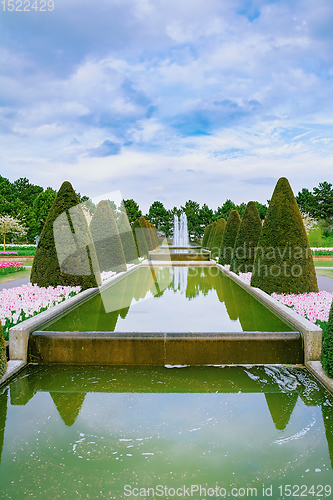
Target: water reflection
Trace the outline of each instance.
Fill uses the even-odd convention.
[[[258,331],[275,332],[294,331],[293,327],[286,323],[215,267],[166,266],[162,267],[147,266],[138,269],[116,283],[101,290],[99,294],[92,297],[46,325],[43,329],[50,331],[71,331],[160,332],[192,331],[197,332],[225,332]]]
[[[147,424],[151,435],[162,440],[162,450],[169,431],[183,434],[187,428],[194,432],[208,425],[203,422],[217,421],[207,435],[214,445],[222,446],[221,436],[230,433],[237,449],[239,437],[233,421],[243,422],[244,430],[248,427],[258,432],[258,439],[282,447],[281,453],[295,453],[299,460],[311,464],[312,456],[308,451],[320,445],[319,453],[332,477],[333,457],[333,399],[320,386],[305,369],[293,367],[190,367],[180,370],[160,367],[88,367],[38,366],[30,365],[0,394],[0,460],[10,467],[11,455],[21,432],[30,444],[27,451],[35,453],[32,437],[38,429],[42,430],[45,426],[42,408],[47,407],[46,414],[53,424],[48,427],[46,442],[59,438],[64,439],[64,430],[45,400],[48,392],[65,428],[73,428],[74,434],[67,437],[73,445],[74,436],[89,422],[91,436],[95,436],[92,442],[99,446],[97,437],[106,412],[113,407],[109,420],[103,422],[111,435],[119,436],[119,441],[126,441],[129,455],[135,429]],[[192,450],[199,449],[201,456],[205,448],[199,434],[189,434]],[[242,439],[239,461],[242,455],[242,447],[255,446],[251,433]],[[159,441],[152,437],[154,453],[158,455]],[[273,447],[270,453],[266,450],[262,450],[264,454],[275,457],[277,448]],[[267,423],[267,409],[275,432]],[[331,462],[331,470],[324,460],[325,454]],[[265,398],[266,406],[261,404],[260,393]],[[13,411],[18,407],[26,407],[27,411]],[[177,393],[181,398],[175,407]],[[96,399],[98,394],[104,395],[102,399]],[[234,450],[228,449],[228,454],[233,455]],[[197,399],[188,399],[190,393]],[[41,444],[37,439],[37,452]],[[289,448],[294,441],[296,448]],[[10,390],[10,405],[7,397]],[[314,463],[308,468],[319,466]]]

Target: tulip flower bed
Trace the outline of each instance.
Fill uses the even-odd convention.
[[[327,323],[331,306],[333,299],[333,294],[325,291],[322,291],[318,293],[313,292],[296,295],[294,294],[278,294],[274,293],[270,296],[282,303],[313,323],[315,323],[322,327],[322,323]],[[249,273],[239,273],[239,276],[245,280],[250,284],[252,273],[248,272]],[[224,266],[229,270],[231,265]]]
[[[0,255],[17,255],[17,252],[4,251],[0,251]]]
[[[16,262],[0,262],[0,277],[8,274],[24,270],[24,263],[22,262],[18,262],[14,261]]]
[[[1,290],[0,293],[0,319],[3,329],[5,340],[8,340],[8,332],[11,327],[52,307],[57,304],[66,300],[70,297],[74,296],[80,292],[81,287],[60,286],[44,288],[29,284],[14,288]]]

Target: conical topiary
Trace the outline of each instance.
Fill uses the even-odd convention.
[[[144,231],[141,226],[139,220],[136,220],[133,224],[132,229],[135,242],[137,250],[139,257],[148,257],[149,252],[148,249],[147,241],[145,236]]]
[[[239,214],[237,210],[232,210],[227,220],[222,239],[221,246],[221,251],[219,261],[220,264],[225,265],[231,265],[233,259],[234,247],[239,227],[240,227],[241,221]]]
[[[287,178],[280,178],[276,186],[269,205],[259,241],[254,264],[251,285],[259,288],[269,294],[273,293],[296,294],[311,292],[318,292],[318,288],[314,264],[308,238],[297,203]]]
[[[206,226],[202,242],[202,248],[207,248],[207,245],[211,229],[212,229],[212,224],[210,224]]]
[[[214,258],[219,258],[220,256],[221,247],[223,235],[226,226],[226,222],[224,218],[220,218],[217,222],[214,236],[211,245],[211,257]]]
[[[328,376],[333,378],[333,302],[332,302],[327,326],[323,333],[322,354],[322,360],[321,360],[324,371],[326,372]]]
[[[75,192],[69,182],[65,181],[60,188],[54,201],[42,231],[33,262],[30,281],[41,287],[55,286],[81,286],[83,290],[100,285],[100,274],[95,250],[87,223]]]
[[[125,213],[122,211],[117,221],[118,230],[122,244],[123,249],[125,256],[126,263],[138,263],[138,256],[131,226]]]
[[[142,231],[146,240],[147,244],[147,247],[149,251],[153,250],[154,246],[153,240],[152,239],[151,230],[149,226],[149,223],[143,216],[138,219],[141,227],[143,231]]]
[[[207,247],[210,251],[212,247],[212,244],[215,234],[217,223],[217,221],[214,221],[212,225],[212,226],[207,243]]]
[[[107,200],[103,200],[98,203],[96,210],[90,223],[90,230],[95,247],[99,265],[101,271],[114,271],[118,272],[122,271],[126,271],[126,262],[122,244],[115,218],[109,202]]]
[[[7,363],[6,348],[1,322],[0,320],[0,378],[2,378],[5,373],[7,368]]]
[[[237,234],[234,250],[234,258],[232,266],[232,270],[237,273],[242,272],[244,273],[253,271],[253,265],[255,256],[255,252],[262,229],[262,225],[258,210],[255,202],[251,201],[247,204],[242,221]]]

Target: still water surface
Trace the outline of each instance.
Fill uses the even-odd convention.
[[[333,482],[333,400],[303,368],[270,366],[262,367],[68,367],[30,365],[0,394],[0,497],[16,500],[31,498],[51,499],[160,498],[189,498],[185,490],[194,486],[192,499],[211,498],[225,498],[249,497],[242,494],[249,488],[256,488],[258,498],[300,498],[303,490],[302,498],[333,498],[330,488]],[[302,487],[295,496],[288,495],[288,484]],[[200,486],[205,489],[218,487],[211,496],[196,490]],[[159,484],[167,494],[160,495]]]

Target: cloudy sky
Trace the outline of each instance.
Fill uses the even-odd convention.
[[[6,0],[1,6],[0,18],[1,28],[1,175],[13,180],[26,176],[33,183],[58,189],[64,179],[72,182],[74,189],[91,197],[119,189],[125,199],[134,198],[145,213],[153,201],[160,199],[168,209],[191,199],[215,209],[230,197],[236,204],[254,199],[264,203],[271,195],[278,177],[288,177],[295,194],[303,187],[311,189],[323,181],[333,181],[333,0],[237,0],[53,0],[45,2],[38,0],[25,1],[22,7],[31,11],[19,12],[20,0]]]

